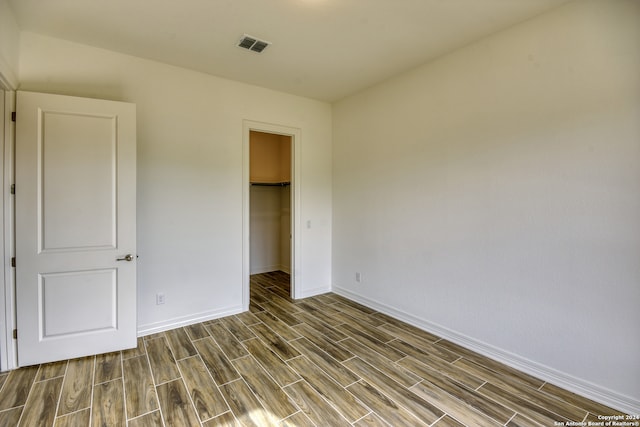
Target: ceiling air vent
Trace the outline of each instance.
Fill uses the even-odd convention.
[[[249,35],[244,34],[236,46],[255,52],[260,53],[267,47],[271,44],[271,42],[265,41]]]

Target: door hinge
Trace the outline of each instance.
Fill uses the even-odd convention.
[[[11,259],[11,267],[16,267],[16,259],[17,258],[13,257]]]
[[[11,120],[14,122],[16,122],[16,113],[15,111],[11,113]]]
[[[10,193],[13,195],[17,194],[15,193],[16,189],[15,184],[12,184],[10,188]]]
[[[13,329],[13,339],[17,339],[18,337],[17,333],[17,329]]]

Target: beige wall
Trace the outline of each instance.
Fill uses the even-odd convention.
[[[274,183],[291,182],[291,136],[273,134],[255,131],[250,131],[250,182]]]
[[[296,283],[302,293],[329,290],[331,277],[330,241],[331,229],[331,108],[329,104],[226,80],[159,63],[30,33],[22,33],[20,49],[20,73],[21,89],[136,102],[138,123],[138,232],[139,272],[138,321],[140,331],[147,332],[200,318],[241,311],[242,285],[242,171],[243,119],[271,123],[301,129],[301,219],[313,219],[315,228],[302,230],[301,267]],[[166,294],[166,304],[155,306],[155,295],[158,291]]]
[[[640,407],[640,194],[640,2],[631,0],[587,0],[574,2],[487,38],[342,101],[334,105],[333,289],[392,313],[541,376],[625,408]],[[362,273],[362,283],[355,281],[355,272]]]

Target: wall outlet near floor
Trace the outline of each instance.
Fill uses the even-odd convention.
[[[165,294],[163,293],[159,293],[157,294],[156,295],[156,305],[160,305],[165,304]]]
[[[361,283],[362,281],[362,276],[360,272],[356,272],[355,274],[355,278],[356,282]]]

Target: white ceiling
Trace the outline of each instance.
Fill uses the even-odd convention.
[[[334,101],[419,65],[447,52],[558,6],[568,0],[9,0],[21,29],[163,62],[235,80],[325,101]],[[245,32],[274,43],[261,54],[240,49],[234,45]]]

